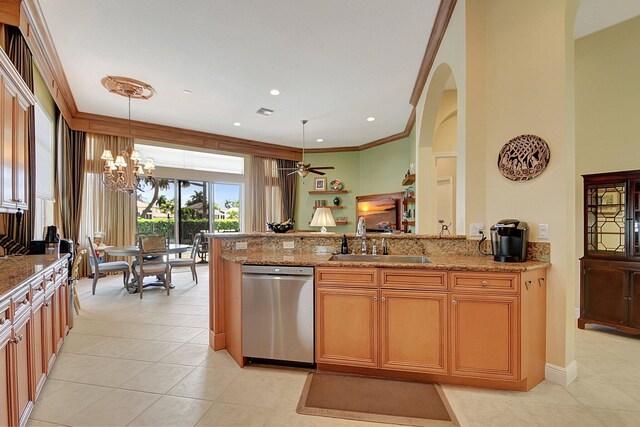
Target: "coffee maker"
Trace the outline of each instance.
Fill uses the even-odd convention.
[[[494,256],[494,260],[500,262],[526,262],[529,231],[528,223],[513,219],[503,219],[491,227],[490,231],[491,237],[492,251]]]

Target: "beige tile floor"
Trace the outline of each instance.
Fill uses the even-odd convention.
[[[85,279],[78,286],[83,308],[63,346],[62,351],[31,415],[30,425],[189,426],[198,425],[289,426],[335,426],[380,425],[344,420],[297,415],[295,409],[306,376],[306,372],[253,367],[240,369],[225,351],[213,352],[208,345],[208,271],[206,265],[198,267],[199,285],[191,281],[189,272],[174,273],[175,288],[169,297],[159,289],[146,290],[143,300],[124,292],[119,277],[100,279],[95,297],[90,294],[90,281]],[[463,424],[477,426],[640,426],[640,339],[601,330],[577,331],[577,354],[580,376],[570,387],[561,387],[545,381],[527,393],[445,386],[445,392]]]

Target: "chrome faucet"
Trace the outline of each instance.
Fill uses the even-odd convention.
[[[366,231],[365,218],[361,215],[358,220],[358,222],[356,230],[356,237],[360,237],[362,239],[361,244],[361,252],[364,256],[367,252],[366,237]]]
[[[381,243],[382,249],[382,254],[384,255],[388,255],[388,248],[387,243],[385,238],[383,238]]]

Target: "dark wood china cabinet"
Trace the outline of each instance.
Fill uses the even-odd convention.
[[[640,334],[640,170],[583,175],[584,185],[584,255],[581,259],[581,288],[579,328],[584,329],[585,325],[590,323],[609,326],[626,333]]]

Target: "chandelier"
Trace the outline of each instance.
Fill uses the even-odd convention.
[[[102,178],[103,185],[109,190],[123,192],[130,194],[137,190],[142,190],[140,185],[143,180],[151,186],[155,186],[155,180],[153,173],[155,166],[153,159],[148,157],[144,162],[139,152],[134,148],[133,144],[123,150],[114,158],[111,150],[105,149],[100,158],[104,163]],[[150,85],[130,78],[114,76],[106,76],[101,81],[102,85],[111,92],[128,98],[128,130],[129,138],[133,141],[131,134],[131,99],[148,99],[156,93]]]

